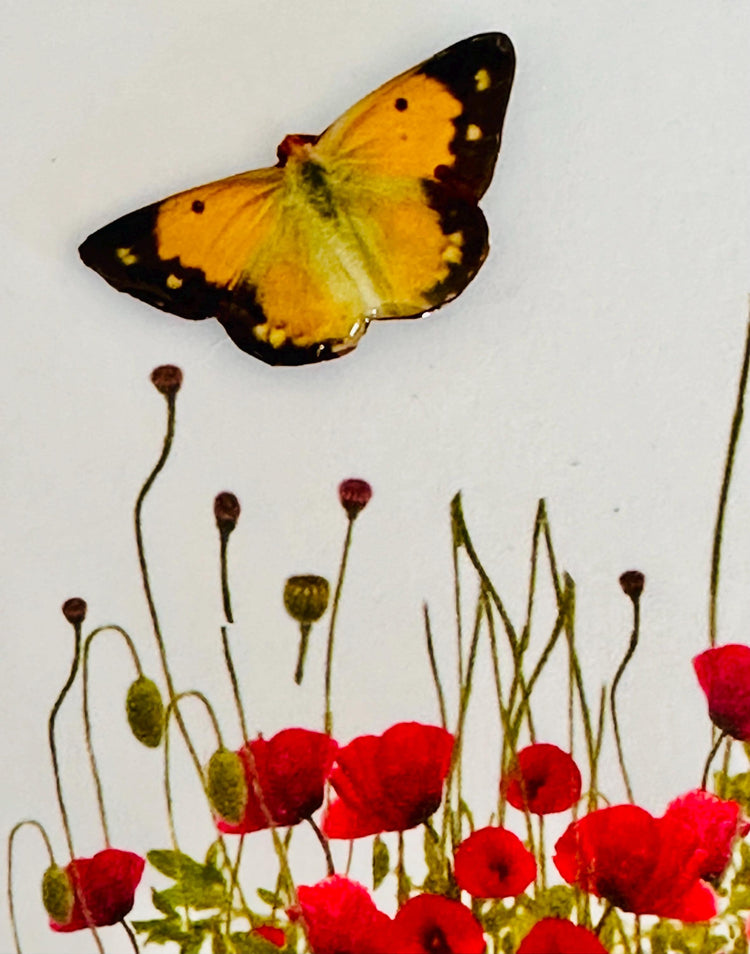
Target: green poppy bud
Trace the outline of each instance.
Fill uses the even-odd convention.
[[[301,624],[309,625],[318,620],[324,614],[328,604],[329,596],[329,584],[326,579],[315,575],[291,576],[286,582],[284,590],[284,605],[291,616]]]
[[[52,920],[59,925],[65,925],[69,920],[73,909],[75,897],[72,885],[65,869],[53,864],[45,871],[42,881],[42,898],[44,907]]]
[[[214,812],[230,824],[238,824],[243,817],[248,797],[248,789],[244,763],[237,753],[222,747],[213,754],[207,766],[207,784],[209,799]]]
[[[144,676],[140,676],[129,687],[126,699],[126,708],[128,723],[136,739],[148,747],[154,748],[158,747],[161,741],[164,728],[164,707],[159,689],[152,680]]]

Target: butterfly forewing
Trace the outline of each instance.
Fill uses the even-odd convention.
[[[500,144],[500,135],[513,76],[514,58],[511,42],[502,34],[485,34],[462,41],[389,82],[353,106],[320,136],[288,136],[280,147],[277,167],[243,174],[189,190],[125,216],[90,236],[80,248],[81,258],[115,287],[162,309],[191,319],[216,316],[239,347],[271,364],[301,364],[338,356],[354,347],[373,318],[419,316],[454,298],[476,274],[488,251],[486,222],[476,203],[490,182]]]

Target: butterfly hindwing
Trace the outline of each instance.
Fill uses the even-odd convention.
[[[477,203],[490,181],[500,145],[500,136],[514,69],[513,47],[503,34],[486,34],[462,41],[389,82],[353,106],[320,136],[288,136],[280,146],[277,167],[245,173],[189,190],[122,217],[89,237],[80,248],[81,258],[115,287],[162,309],[193,320],[215,315],[239,347],[271,364],[300,364],[335,357],[355,347],[371,319],[421,315],[454,298],[476,274],[488,251],[487,225]]]

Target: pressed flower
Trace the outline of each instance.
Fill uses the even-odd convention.
[[[261,737],[245,745],[237,753],[243,761],[247,785],[247,800],[241,820],[235,823],[219,818],[218,829],[228,833],[247,833],[269,827],[269,815],[274,825],[290,826],[299,823],[319,808],[323,800],[325,781],[330,771],[337,745],[328,735],[300,728],[290,728],[280,732],[267,741]],[[263,804],[258,799],[257,786],[262,792]],[[257,779],[256,786],[253,776],[253,760]]]
[[[670,803],[665,814],[678,819],[691,828],[698,836],[701,848],[705,854],[698,873],[702,879],[715,882],[721,877],[730,860],[735,840],[745,836],[750,828],[750,824],[742,815],[740,805],[734,801],[722,799],[702,789],[698,789],[681,796]]]
[[[214,516],[220,533],[228,535],[235,529],[241,510],[239,501],[235,494],[226,491],[218,494],[214,501]]]
[[[705,856],[697,834],[676,817],[655,818],[643,809],[632,805],[620,805],[594,811],[571,824],[557,843],[553,860],[559,872],[566,881],[607,900],[624,910],[639,914],[650,914],[692,922],[707,920],[716,914],[716,900],[711,888],[699,878]]]
[[[143,858],[131,852],[108,848],[89,858],[75,858],[63,869],[69,880],[75,901],[68,909],[67,916],[57,920],[60,910],[50,911],[50,927],[56,932],[70,932],[85,929],[91,926],[100,927],[114,924],[122,920],[132,909],[135,891],[140,881],[145,863]],[[45,891],[44,901],[49,901]]]
[[[396,954],[483,954],[486,948],[482,927],[469,909],[460,902],[436,895],[422,894],[408,900],[397,913],[394,919],[391,950]]]
[[[635,570],[630,570],[623,572],[619,578],[620,585],[623,591],[632,601],[636,602],[641,596],[645,583],[645,576],[641,571]]]
[[[519,751],[517,755],[517,761],[504,775],[501,782],[501,790],[509,803],[516,808],[540,815],[562,812],[570,808],[581,796],[581,775],[576,763],[570,755],[554,745],[545,743],[535,743]]]
[[[86,601],[81,598],[74,597],[65,601],[62,607],[62,612],[66,620],[74,626],[83,622],[85,618],[87,610],[87,606]]]
[[[183,377],[181,369],[173,365],[163,365],[155,368],[151,375],[151,380],[156,389],[166,397],[173,397],[179,390],[181,386]]]
[[[750,647],[738,644],[728,644],[707,650],[693,659],[693,665],[701,687],[707,698],[710,719],[720,730],[741,741],[750,741]]]
[[[333,875],[311,886],[299,886],[297,890],[299,906],[287,912],[292,919],[303,919],[308,941],[313,954],[384,954],[392,949],[390,942],[391,919],[377,909],[368,891],[361,885],[345,877]]]
[[[449,768],[453,742],[452,734],[441,728],[417,723],[398,723],[379,736],[360,736],[339,750],[331,776],[331,783],[340,797],[329,806],[323,821],[323,830],[328,837],[349,839],[387,831],[402,831],[416,826],[427,820],[438,808],[442,799],[442,787]]]
[[[345,510],[350,520],[353,520],[364,508],[372,497],[372,488],[368,482],[359,478],[348,478],[339,484],[339,499],[342,506]]]
[[[457,847],[454,857],[454,874],[459,887],[477,898],[500,898],[520,895],[535,878],[537,868],[535,859],[515,834],[501,827],[485,827],[474,832]]]
[[[517,950],[517,954],[588,954],[607,954],[606,949],[595,935],[587,929],[573,924],[569,921],[557,918],[545,918],[537,923],[524,938]]]

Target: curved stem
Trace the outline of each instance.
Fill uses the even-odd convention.
[[[436,660],[428,608],[427,603],[423,603],[423,611],[427,648],[431,671],[437,694],[442,728],[447,728],[447,716],[444,695]]]
[[[52,761],[58,802],[68,849],[71,859],[74,857],[74,851],[71,828],[67,811],[64,800],[55,737],[55,724],[59,710],[75,679],[80,661],[81,647],[81,622],[73,623],[74,634],[74,653],[69,674],[58,696],[53,705],[48,722],[48,738]]]
[[[50,865],[54,865],[55,861],[51,842],[43,826],[34,819],[26,819],[13,826],[8,837],[7,862],[7,896],[10,920],[15,946],[16,954],[22,954],[22,950],[19,937],[15,912],[12,883],[13,877],[13,847],[15,836],[22,827],[29,825],[37,828],[43,838],[50,860]]]
[[[126,922],[123,918],[119,923],[121,924],[127,935],[130,941],[135,954],[139,954],[139,949],[136,938],[133,932]]]
[[[175,394],[166,395],[167,407],[167,425],[162,450],[158,460],[139,492],[134,509],[134,522],[137,551],[143,586],[148,606],[170,702],[176,697],[175,688],[168,662],[165,644],[159,622],[150,582],[142,531],[142,508],[147,495],[165,464],[170,452],[175,430]],[[203,774],[200,760],[190,738],[180,712],[176,708],[175,717],[197,772]]]
[[[223,606],[225,617],[228,623],[234,623],[231,604],[231,596],[228,579],[227,553],[228,541],[231,531],[225,530],[220,530],[220,560],[221,582]]]
[[[628,648],[619,666],[613,681],[610,693],[610,705],[618,758],[621,771],[626,789],[629,802],[634,804],[634,796],[625,764],[616,706],[616,693],[619,683],[630,660],[636,650],[639,638],[640,614],[640,598],[633,598],[633,629]]]
[[[750,321],[748,321],[744,354],[737,394],[737,398],[732,422],[719,500],[713,540],[710,580],[709,615],[709,643],[711,647],[715,646],[717,637],[717,604],[724,519],[736,450],[742,423],[744,408],[744,400],[750,366]]]
[[[98,627],[91,632],[85,642],[83,652],[83,716],[86,746],[95,786],[99,814],[106,846],[110,848],[110,841],[101,781],[92,741],[92,732],[89,708],[88,662],[90,647],[95,636],[106,631],[113,631],[118,633],[124,638],[132,656],[138,676],[143,676],[142,669],[135,646],[131,638],[123,628],[113,624]]]
[[[327,876],[334,875],[335,870],[328,840],[310,815],[306,819],[314,831],[317,838],[320,843],[325,855],[327,868]]]
[[[331,705],[331,688],[335,627],[351,542],[354,522],[355,517],[350,517],[348,521],[347,530],[343,547],[337,583],[332,604],[329,627],[326,655],[325,684],[325,701],[324,732],[329,735],[333,733],[333,719]]]
[[[232,655],[226,626],[222,626],[221,629],[223,651],[225,662],[232,686],[233,693],[242,735],[243,742],[248,741],[248,730],[237,676]]]

